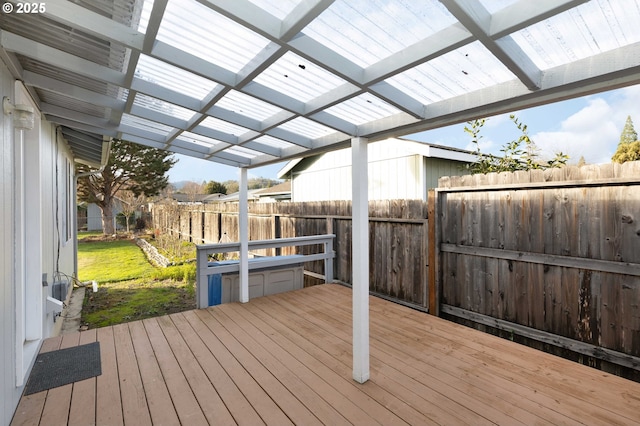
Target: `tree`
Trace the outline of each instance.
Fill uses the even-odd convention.
[[[130,230],[130,219],[135,213],[137,211],[144,205],[146,201],[146,197],[143,193],[136,196],[132,191],[128,190],[120,190],[117,194],[118,198],[123,201],[122,206],[122,212],[125,218],[127,232],[131,231]]]
[[[227,190],[227,194],[232,194],[239,191],[239,182],[236,180],[228,180],[224,182],[223,183]]]
[[[207,194],[227,194],[227,187],[222,183],[215,181],[208,181],[204,186],[204,192]]]
[[[640,160],[640,142],[637,134],[634,128],[632,120],[630,116],[628,116],[622,131],[617,149],[612,158],[612,162],[623,163],[629,161],[633,161]]]
[[[635,130],[633,124],[632,120],[629,115],[627,118],[620,137],[619,146],[626,143],[632,143],[639,140],[638,135]]]
[[[635,161],[640,160],[640,141],[636,141],[631,143],[624,143],[618,146],[617,150],[612,157],[612,161],[619,163],[623,163],[629,161]]]
[[[204,194],[204,181],[202,185],[192,181],[188,181],[182,188],[180,192],[186,194],[190,202],[195,202],[198,194]]]
[[[78,200],[90,203],[94,203],[99,206],[102,212],[103,232],[107,235],[115,233],[113,218],[113,201],[117,191],[128,190],[136,197],[142,194],[149,197],[156,195],[169,184],[166,174],[176,161],[169,152],[147,147],[123,140],[114,138],[107,164],[101,172],[87,176],[78,179]],[[77,173],[89,172],[90,168],[85,165],[78,165]]]
[[[553,159],[546,162],[540,161],[538,157],[538,148],[528,135],[528,129],[527,125],[519,121],[515,115],[510,115],[510,119],[521,133],[518,138],[505,144],[500,150],[502,155],[498,157],[491,154],[484,154],[480,152],[479,142],[482,137],[481,130],[487,119],[476,120],[468,122],[468,126],[464,126],[464,131],[470,135],[472,139],[472,143],[476,146],[475,150],[478,160],[474,163],[466,165],[471,174],[497,172],[552,168],[565,166],[569,157],[561,152],[557,153]]]
[[[262,177],[248,179],[247,186],[248,189],[258,189],[271,187],[276,185],[280,183],[280,181]],[[226,188],[227,192],[225,193],[229,194],[234,193],[239,191],[239,182],[235,180],[229,180],[222,183]]]

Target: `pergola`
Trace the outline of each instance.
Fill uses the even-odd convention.
[[[0,16],[0,53],[16,79],[21,80],[47,119],[59,125],[77,159],[98,165],[103,159],[102,144],[114,137],[240,168],[241,300],[248,301],[247,169],[352,145],[353,149],[353,270],[354,379],[362,383],[368,379],[368,262],[367,143],[491,115],[640,83],[640,4],[639,0],[204,0],[50,0],[40,3],[21,3],[10,1]]]

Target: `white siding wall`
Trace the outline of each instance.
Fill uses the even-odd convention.
[[[13,252],[13,152],[14,142],[11,119],[2,113],[0,119],[2,123],[0,127],[0,242],[0,337],[1,341],[0,360],[0,424],[9,424],[22,389],[15,386],[15,368],[14,351],[16,335],[14,322],[15,308],[15,292],[13,268],[14,257]],[[0,98],[6,96],[14,99],[13,81],[5,65],[0,60]]]
[[[389,199],[422,199],[422,187],[424,179],[421,156],[407,150],[405,144],[382,141],[369,144],[368,148],[369,162],[368,170],[369,174],[368,194],[370,200]],[[292,201],[297,202],[325,200],[351,200],[351,173],[350,148],[327,153],[323,155],[307,169],[294,175],[292,182]]]
[[[53,315],[46,315],[46,297],[52,295],[52,286],[43,286],[43,273],[51,285],[57,272],[67,275],[73,274],[76,244],[68,227],[69,209],[74,209],[75,201],[72,192],[72,158],[64,142],[57,140],[54,125],[42,120],[37,112],[34,130],[24,131],[13,130],[12,117],[3,114],[0,130],[0,284],[0,338],[2,346],[0,353],[0,424],[9,424],[23,389],[27,377],[43,338],[54,335],[61,322],[54,323]],[[35,106],[20,83],[16,83],[4,63],[0,62],[0,98],[6,96],[14,103],[30,104]]]

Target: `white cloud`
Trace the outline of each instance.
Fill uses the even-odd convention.
[[[540,149],[542,158],[551,158],[555,152],[561,151],[570,156],[570,163],[576,163],[582,155],[588,163],[608,163],[616,148],[623,125],[628,115],[640,122],[640,105],[637,100],[640,96],[640,86],[635,86],[588,98],[588,105],[570,116],[562,122],[558,131],[544,131],[533,134],[532,138]]]

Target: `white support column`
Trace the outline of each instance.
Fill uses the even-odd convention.
[[[352,148],[352,255],[353,281],[352,285],[353,321],[353,379],[361,384],[365,382],[370,378],[369,363],[369,236],[368,213],[368,156],[367,149],[368,139],[359,137],[353,137],[351,142]]]
[[[249,237],[248,232],[248,171],[245,167],[240,169],[239,190],[239,212],[238,221],[240,245],[239,282],[240,288],[239,296],[241,304],[249,302],[249,285],[248,262],[248,241]]]

